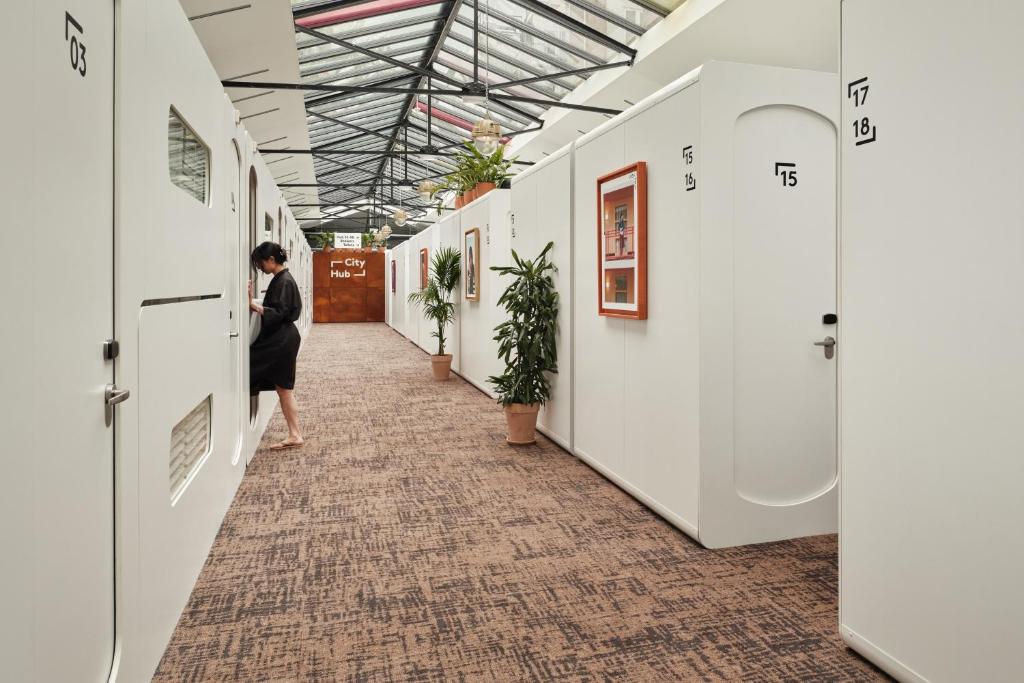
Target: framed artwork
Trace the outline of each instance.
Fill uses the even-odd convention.
[[[464,299],[471,301],[480,301],[480,231],[477,227],[465,231],[464,236],[463,260],[464,266]]]
[[[420,257],[420,288],[424,290],[427,286],[429,281],[429,248],[424,248],[419,251]]]
[[[643,320],[647,318],[647,172],[646,162],[638,162],[597,179],[598,219],[597,223],[598,265],[598,313],[602,316]]]
[[[392,259],[390,264],[391,278],[391,292],[392,294],[396,293],[396,261]]]

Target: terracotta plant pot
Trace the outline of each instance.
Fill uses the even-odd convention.
[[[459,193],[455,199],[454,205],[456,209],[462,208],[465,204],[465,197],[464,193]]]
[[[452,361],[452,354],[446,354],[444,355],[431,355],[431,359],[433,378],[438,381],[444,381],[449,380]]]
[[[477,192],[476,187],[466,191],[467,199],[466,204],[473,202],[477,197]]]
[[[476,193],[477,198],[482,197],[492,190],[496,187],[494,183],[486,182],[482,182],[477,184],[476,189],[477,195]]]
[[[514,404],[504,407],[508,430],[507,443],[515,445],[524,445],[536,443],[536,426],[539,410],[539,404],[526,405],[522,404]]]

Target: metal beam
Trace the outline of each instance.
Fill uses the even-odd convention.
[[[631,61],[635,60],[636,50],[611,38],[603,33],[578,20],[548,6],[538,0],[510,0],[515,4],[536,14],[544,17],[574,32],[582,34],[592,41],[603,45],[617,52],[629,55]]]
[[[404,62],[345,40],[316,31],[296,24],[296,30],[348,49],[377,59],[420,75],[424,77],[430,75],[428,71],[421,67]],[[456,86],[460,85],[456,80],[441,76],[435,76],[440,80]]]
[[[432,79],[436,77],[443,82],[453,83],[459,86],[461,96],[461,86],[458,82],[438,74],[434,74],[431,68],[451,30],[463,1],[464,0],[451,0],[437,37],[430,52],[423,60],[420,67],[422,73],[416,89],[422,89],[425,84],[429,87],[426,88],[428,95],[438,94],[436,90],[432,88]],[[392,140],[388,148],[393,148],[397,140],[399,126],[408,120],[414,103],[417,99],[415,94],[410,94],[404,106],[404,114],[400,115],[392,135]],[[377,170],[377,179],[381,180],[383,174],[385,161],[383,158]],[[370,188],[370,195],[374,193],[374,188]]]
[[[597,57],[573,45],[520,20],[496,10],[488,5],[482,8],[485,13],[525,34],[557,47],[566,52],[574,55],[590,63],[600,63]]]
[[[632,64],[628,61],[622,61],[602,65],[598,65],[559,72],[552,74],[538,76],[510,81],[502,82],[490,85],[490,89],[505,89],[511,87],[567,76],[588,74],[599,71],[604,70],[623,67],[628,67]]]
[[[306,78],[341,68],[355,67],[376,62],[376,57],[366,56],[340,64],[333,62],[321,64],[307,70],[300,69],[300,76]],[[423,47],[405,47],[387,52],[388,56],[396,58],[421,52]],[[435,34],[431,29],[421,33],[403,36],[402,42],[419,38],[430,37]],[[319,58],[323,61],[335,60],[348,56],[345,51],[340,50]],[[372,45],[372,49],[385,49],[393,45],[393,39],[388,38],[391,42],[380,41]]]
[[[343,120],[321,114],[314,112],[307,111],[307,114],[314,116],[325,121],[358,131],[362,133],[388,140],[388,137],[374,130],[346,122]]]
[[[446,158],[455,156],[454,154],[429,152],[418,150],[393,150],[389,151],[371,150],[339,150],[316,148],[318,149],[260,149],[260,153],[264,155],[289,154],[303,154],[323,157],[330,156],[352,156],[373,154],[382,157],[382,163],[387,158],[399,158],[407,156],[429,156]],[[520,165],[533,165],[533,162],[519,161],[513,161]],[[349,167],[354,171],[357,167]],[[373,161],[369,158],[366,162]]]
[[[613,115],[621,114],[621,110],[568,103],[507,95],[495,95],[491,94],[490,98],[499,102],[506,100],[536,104],[553,108],[562,108],[595,113]]]
[[[628,1],[664,18],[669,15],[670,11],[659,5],[651,0],[630,0]]]
[[[363,93],[414,94],[427,94],[428,90],[421,88],[400,88],[376,86],[344,86],[324,84],[291,83],[273,82],[256,82],[234,81],[224,80],[221,85],[226,88],[252,88],[282,90],[319,91],[337,93]],[[440,90],[434,89],[431,94],[457,95],[461,96],[462,90]],[[310,106],[316,105],[306,103]]]
[[[552,66],[560,70],[568,70],[573,68],[572,64],[524,42],[518,42],[500,33],[494,33],[486,24],[480,33],[490,41],[497,42],[529,55],[540,61]],[[459,15],[455,21],[467,28],[472,28],[472,23]],[[480,9],[487,15],[489,8],[485,6]]]
[[[450,43],[454,42],[466,47],[472,47],[463,36],[452,35],[449,40],[449,44],[445,50],[445,54],[455,57],[464,61],[471,61],[471,56],[453,47]],[[490,64],[488,75],[511,79],[515,77],[507,70],[496,64]],[[544,75],[543,71],[531,64],[521,63],[512,64],[522,71],[535,75]],[[555,91],[534,87],[530,88],[539,94],[551,97],[559,97]],[[572,90],[573,86],[568,83],[552,80],[553,85],[567,92]],[[510,62],[499,54],[502,61]],[[487,83],[489,88],[496,87],[491,83]],[[553,74],[551,79],[557,79],[557,74]],[[454,68],[449,64],[445,64],[450,68]]]
[[[343,100],[349,95],[358,95],[362,93],[348,88],[332,94],[328,94],[306,99],[303,106],[308,110],[313,107],[320,107],[334,103]],[[359,87],[388,87],[402,83],[412,83],[416,77],[414,74],[402,74],[366,84],[363,84]],[[364,90],[362,94],[367,94]]]
[[[642,27],[606,9],[586,0],[567,0],[568,3],[575,6],[627,31],[637,36],[642,35],[645,31]]]
[[[391,31],[428,22],[418,15],[400,20],[381,24],[373,24],[363,28],[346,31],[345,36],[348,39],[358,38],[379,33],[387,34]],[[335,52],[304,57],[301,56],[302,51],[328,44],[322,41],[311,40],[304,42],[299,42],[296,49],[300,54],[299,65],[303,65],[326,59],[335,58],[345,53]]]

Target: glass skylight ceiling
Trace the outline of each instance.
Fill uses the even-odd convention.
[[[415,185],[422,179],[440,179],[452,168],[445,156],[469,137],[469,127],[486,113],[500,123],[506,135],[538,127],[540,116],[594,72],[563,73],[630,62],[635,54],[629,45],[684,0],[480,0],[478,23],[478,80],[491,88],[488,106],[469,104],[456,92],[474,80],[474,0],[292,0],[302,82],[337,88],[330,91],[306,91],[305,99],[311,144],[322,212],[326,217],[365,204],[373,194],[385,207],[403,204],[413,216],[424,214],[429,203],[415,195]],[[421,150],[428,145],[428,124],[431,145],[439,149],[439,156],[391,154]],[[427,89],[450,93],[428,95],[403,91]]]

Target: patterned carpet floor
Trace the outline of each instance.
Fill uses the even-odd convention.
[[[156,674],[154,681],[423,682],[461,681],[872,681],[886,678],[843,646],[837,630],[837,544],[835,535],[715,551],[703,549],[578,460],[547,441],[516,450],[504,444],[504,417],[499,407],[462,379],[433,383],[427,356],[382,324],[316,325],[300,356],[296,392],[308,441],[304,449],[283,452],[259,451],[248,470]],[[276,414],[263,441],[265,447],[287,434],[282,417]]]

